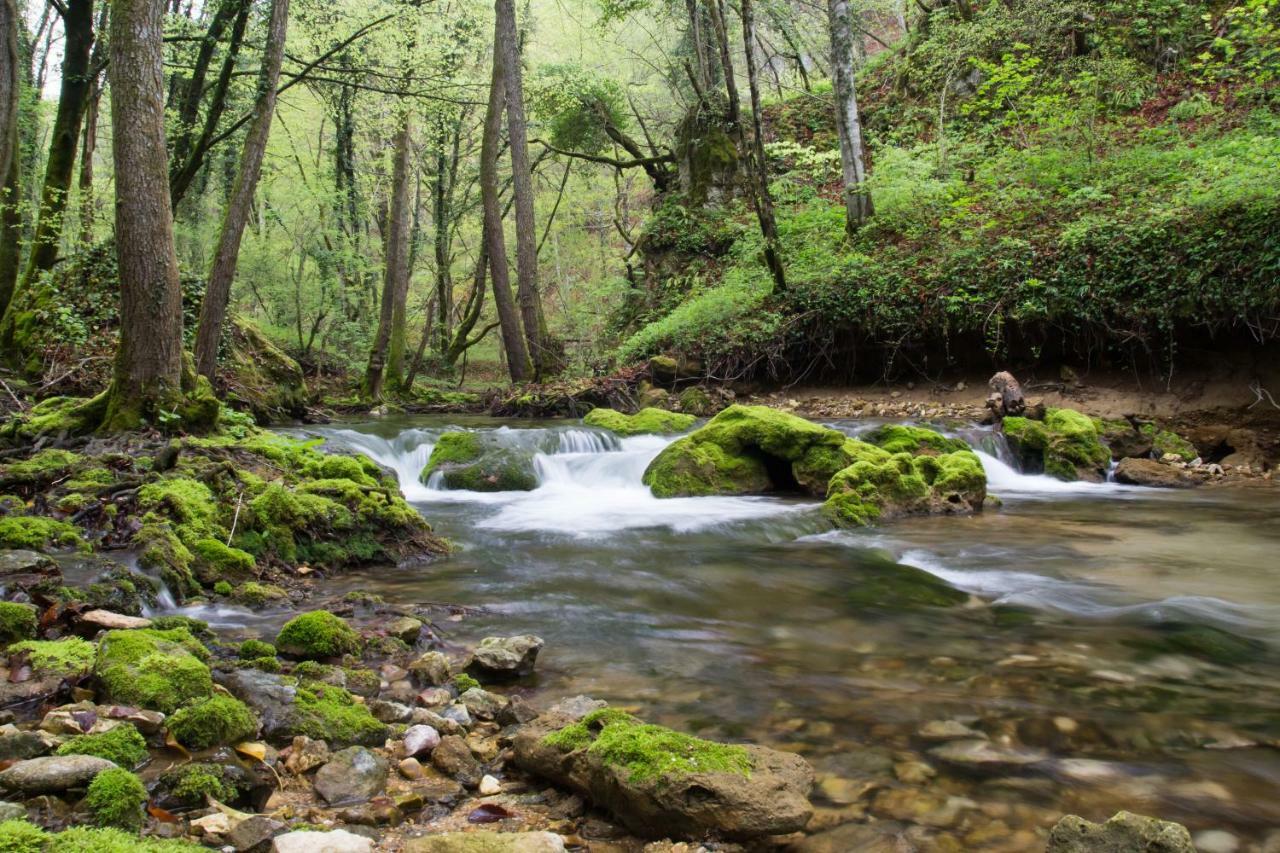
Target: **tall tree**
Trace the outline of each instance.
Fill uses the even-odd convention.
[[[368,397],[376,401],[381,399],[385,379],[389,378],[393,390],[401,390],[404,373],[405,327],[409,269],[409,249],[412,209],[410,198],[410,185],[413,177],[409,162],[411,150],[412,128],[410,113],[407,107],[396,137],[390,204],[386,220],[384,276],[378,325],[366,373],[365,388]]]
[[[18,124],[18,108],[20,89],[20,57],[18,47],[18,28],[23,25],[14,0],[0,0],[0,176],[8,175],[10,160],[17,156]]]
[[[758,220],[765,243],[764,256],[778,290],[786,290],[785,273],[779,250],[779,241],[771,193],[768,184],[768,173],[763,140],[762,111],[754,44],[755,40],[754,12],[751,0],[740,0],[746,64],[752,113],[752,157],[754,164],[752,171],[756,186],[756,208]]]
[[[515,220],[517,291],[526,342],[536,378],[540,377],[545,367],[543,333],[545,327],[538,288],[537,245],[532,178],[528,148],[519,39],[517,32],[514,0],[495,0],[495,53],[501,52],[504,75],[508,138],[513,177],[512,186],[515,205]]]
[[[182,305],[170,203],[164,120],[163,49],[163,0],[112,0],[109,59],[115,180],[115,232],[121,294],[119,343],[111,385],[106,395],[102,426],[106,429],[131,429],[146,421],[159,422],[165,413],[179,410],[183,391]]]
[[[202,304],[195,345],[196,370],[212,382],[216,368],[218,349],[226,316],[243,231],[249,216],[260,175],[275,109],[277,88],[286,40],[289,0],[272,0],[265,52],[259,78],[253,116],[244,141],[238,172],[229,197]]]
[[[71,187],[76,154],[80,141],[81,124],[93,79],[90,63],[94,35],[93,0],[70,0],[65,4],[54,4],[62,18],[64,27],[64,49],[60,94],[52,131],[36,226],[28,261],[19,287],[26,287],[42,272],[51,268],[56,261],[62,232],[62,220]]]
[[[855,87],[853,33],[849,0],[828,0],[828,22],[833,55],[832,59],[837,128],[841,158],[843,193],[846,211],[846,230],[852,236],[873,214],[871,197],[866,187],[866,171],[861,128]]]
[[[495,45],[491,83],[482,136],[480,171],[484,239],[490,266],[490,275],[509,374],[513,382],[525,382],[530,376],[529,356],[521,326],[521,318],[512,299],[497,171],[503,112],[506,91],[503,54],[497,47],[499,38],[496,32],[500,25],[495,22]]]

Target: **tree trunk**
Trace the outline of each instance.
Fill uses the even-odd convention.
[[[13,0],[0,0],[0,176],[8,176],[11,161],[17,157],[18,123],[18,109],[20,90],[20,57],[18,47],[18,29],[24,25]]]
[[[163,0],[112,0],[109,74],[111,93],[115,190],[115,232],[121,292],[121,320],[118,350],[101,426],[107,430],[136,428],[144,422],[161,423],[181,406],[183,369],[182,306],[170,204],[164,126],[163,45]]]
[[[521,60],[517,33],[514,0],[495,0],[495,51],[501,51],[503,63],[509,145],[513,179],[512,186],[515,205],[515,220],[517,291],[526,341],[536,380],[544,370],[542,331],[544,325],[538,289],[536,233],[532,179],[527,142],[527,123],[523,99]]]
[[[11,158],[3,186],[0,190],[0,316],[4,315],[11,301],[19,273],[22,232],[20,173],[20,158],[16,151]]]
[[[500,202],[497,164],[506,87],[502,52],[499,46],[501,23],[495,23],[495,44],[491,85],[482,136],[480,178],[484,223],[484,238],[488,255],[496,310],[498,315],[509,374],[513,382],[524,382],[529,378],[530,366],[520,316],[512,299]]]
[[[752,112],[752,150],[754,162],[753,174],[757,187],[756,209],[761,231],[765,241],[764,256],[778,291],[786,290],[785,272],[779,250],[779,241],[772,199],[768,183],[767,167],[764,148],[760,96],[754,46],[754,14],[751,0],[741,0],[741,11],[745,49],[745,56]]]
[[[408,272],[408,246],[411,212],[409,198],[410,173],[409,158],[411,144],[411,121],[407,109],[396,137],[392,182],[392,195],[386,225],[384,272],[379,321],[366,373],[365,390],[368,397],[376,402],[381,400],[385,374],[389,374],[390,383],[395,390],[400,390],[403,377],[405,338],[405,304],[407,300]]]
[[[861,128],[856,97],[854,70],[854,53],[849,0],[828,0],[828,16],[833,55],[832,60],[836,109],[836,120],[841,158],[843,193],[846,211],[846,231],[852,236],[871,216],[873,211],[871,198],[865,186],[866,175]]]
[[[90,59],[94,37],[93,20],[93,0],[69,0],[63,17],[65,36],[60,95],[52,132],[35,233],[20,287],[28,287],[40,273],[51,268],[57,259],[62,227],[62,215],[65,210],[72,181],[76,153],[80,142],[81,124],[91,84]]]
[[[241,240],[257,186],[275,109],[277,85],[285,46],[288,15],[288,0],[273,0],[264,57],[259,79],[253,117],[247,130],[238,170],[227,205],[225,216],[209,274],[201,311],[195,346],[196,370],[212,382],[216,368],[218,349],[231,292]]]
[[[412,221],[416,215],[417,204],[411,199],[410,187],[415,184],[415,170],[410,163],[412,152],[412,113],[406,112],[401,130],[397,136],[395,162],[393,169],[394,188],[390,214],[395,242],[394,250],[389,253],[388,264],[394,262],[395,276],[394,298],[386,373],[386,382],[395,392],[402,393],[410,390],[405,386],[407,338],[407,299],[412,270]]]
[[[96,214],[93,190],[94,172],[94,163],[100,102],[102,92],[99,84],[95,80],[86,107],[83,129],[78,182],[79,202],[79,225],[77,235],[77,241],[82,248],[92,244]]]

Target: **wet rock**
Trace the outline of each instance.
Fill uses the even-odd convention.
[[[508,702],[505,697],[486,691],[481,688],[471,688],[459,696],[459,701],[468,711],[471,716],[483,720],[494,720]]]
[[[352,746],[333,754],[329,762],[316,773],[314,785],[317,793],[330,805],[367,801],[385,790],[389,773],[387,759],[363,747]]]
[[[409,839],[403,849],[405,853],[563,853],[566,849],[563,839],[558,835],[548,832],[528,832],[502,833],[485,831],[481,832],[454,832]]]
[[[456,735],[444,736],[430,754],[432,763],[440,772],[456,779],[468,788],[475,788],[479,783],[482,776],[481,766],[475,758],[465,740]]]
[[[416,642],[423,626],[423,622],[419,619],[407,616],[403,616],[393,619],[382,628],[388,636],[397,638],[411,646]]]
[[[407,722],[412,718],[413,707],[396,702],[381,700],[372,700],[366,703],[372,715],[381,722],[388,723],[402,723]]]
[[[443,653],[433,651],[424,654],[408,665],[408,671],[420,685],[439,686],[446,684],[452,675],[449,660]]]
[[[372,801],[346,808],[339,812],[339,819],[345,823],[350,824],[368,826],[380,826],[384,825],[397,826],[403,822],[404,816],[402,812],[392,801],[385,797],[381,797]]]
[[[956,720],[927,721],[918,731],[917,736],[922,740],[932,742],[944,742],[954,740],[987,740],[987,735],[977,730],[971,728]]]
[[[554,716],[566,718],[575,722],[581,719],[591,712],[607,707],[607,703],[584,695],[579,695],[560,700],[549,709],[547,713]]]
[[[160,731],[166,718],[166,714],[156,711],[128,706],[111,705],[113,706],[96,706],[95,710],[100,718],[129,723],[133,725],[144,735],[154,734]]]
[[[232,827],[231,817],[222,812],[214,812],[214,813],[197,818],[190,822],[190,826],[194,835],[198,837],[215,837],[220,838],[228,834]]]
[[[807,798],[815,775],[801,757],[753,745],[734,747],[698,740],[660,727],[643,725],[630,716],[607,709],[595,712],[577,723],[564,717],[545,715],[523,727],[514,740],[515,761],[524,769],[583,794],[618,817],[632,832],[645,837],[698,838],[710,834],[746,838],[787,833],[802,830],[813,812]],[[610,750],[589,749],[600,738],[608,738]]]
[[[486,774],[482,778],[478,787],[478,792],[483,796],[491,796],[501,793],[501,785],[498,779],[491,775]]]
[[[404,752],[406,756],[411,757],[430,752],[436,748],[441,742],[441,737],[436,729],[427,725],[415,725],[408,728],[405,732],[403,739]]]
[[[12,598],[14,593],[19,591],[26,594],[37,587],[54,588],[61,584],[62,573],[58,565],[50,558],[38,552],[18,549],[0,551],[0,585],[7,591],[7,597]]]
[[[528,675],[533,671],[537,656],[545,643],[541,638],[531,635],[521,635],[507,638],[493,637],[484,638],[474,651],[472,660],[467,669],[478,676],[494,679],[511,679]]]
[[[255,711],[262,722],[262,737],[269,741],[292,740],[296,735],[321,736],[331,745],[356,743],[371,746],[381,745],[386,738],[386,727],[373,718],[366,708],[353,702],[352,698],[336,688],[309,688],[304,692],[281,676],[252,669],[239,669],[228,672],[218,672],[217,682]]]
[[[373,840],[345,830],[338,829],[329,832],[311,831],[297,831],[278,836],[273,840],[272,853],[373,853]]]
[[[424,778],[425,774],[425,770],[417,758],[409,757],[400,761],[397,768],[399,772],[405,779],[412,780],[418,780]]]
[[[537,717],[539,712],[534,708],[522,696],[513,696],[498,712],[495,718],[496,722],[503,726],[524,724],[531,721]]]
[[[227,842],[239,853],[255,850],[266,845],[271,839],[285,831],[287,827],[284,822],[262,815],[255,815],[233,826],[226,835]]]
[[[1022,750],[998,746],[986,740],[973,739],[969,740],[952,741],[929,750],[930,755],[951,765],[976,772],[999,773],[1038,763],[1046,759],[1047,755],[1040,750]]]
[[[1164,488],[1192,488],[1202,483],[1203,479],[1194,472],[1169,465],[1151,459],[1125,458],[1118,463],[1114,472],[1114,477],[1117,482],[1130,485]]]
[[[47,735],[39,732],[14,730],[0,734],[0,761],[26,760],[44,755],[51,750],[53,745]]]
[[[304,735],[294,736],[285,767],[287,771],[295,775],[301,775],[325,764],[330,760],[330,754],[327,743],[322,740],[315,740]]]
[[[121,614],[102,609],[94,609],[81,614],[78,618],[79,622],[93,631],[119,629],[123,630],[149,628],[152,623],[150,619]]]
[[[530,491],[538,486],[532,451],[500,445],[494,438],[475,432],[454,431],[445,433],[440,436],[420,477],[422,483],[430,483],[437,474],[446,489],[483,492]]]
[[[0,773],[0,788],[29,796],[47,793],[58,793],[68,789],[85,787],[101,770],[117,767],[113,762],[94,756],[82,755],[40,757],[21,761]]]
[[[1197,853],[1187,829],[1179,824],[1121,811],[1102,824],[1092,823],[1074,815],[1069,815],[1061,819],[1051,830],[1046,853],[1131,853],[1138,850],[1147,853]]]
[[[457,704],[453,704],[441,711],[441,715],[446,719],[454,722],[458,725],[464,728],[469,728],[473,722],[470,712],[465,705]]]
[[[410,722],[415,725],[428,725],[443,734],[461,734],[465,731],[457,721],[446,718],[428,709],[418,708],[413,711]]]

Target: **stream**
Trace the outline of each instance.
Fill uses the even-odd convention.
[[[911,518],[868,530],[833,531],[809,499],[714,497],[658,500],[640,482],[647,463],[672,439],[647,436],[623,439],[570,422],[506,422],[483,418],[406,417],[293,431],[325,438],[327,448],[358,450],[398,473],[403,493],[460,552],[427,567],[381,568],[324,581],[336,593],[365,589],[395,601],[456,602],[486,609],[451,629],[470,642],[490,633],[537,633],[548,642],[539,663],[538,696],[585,693],[634,710],[653,720],[715,738],[751,740],[804,754],[818,772],[815,805],[854,816],[865,801],[876,816],[965,833],[984,826],[1006,845],[1069,812],[1100,820],[1123,808],[1259,841],[1280,824],[1280,559],[1280,501],[1270,489],[1222,489],[1170,492],[1105,484],[1068,484],[1014,471],[997,436],[981,426],[956,431],[980,452],[1000,508],[972,517]],[[437,436],[448,428],[494,430],[502,442],[535,450],[540,486],[530,493],[446,492],[417,481]],[[893,561],[922,569],[975,596],[968,607],[895,610],[850,601],[861,580]],[[990,735],[992,755],[937,757],[918,731],[930,721],[955,721]],[[1205,653],[1182,642],[1206,626],[1230,632],[1228,654]],[[853,435],[876,424],[835,421],[829,425]]]

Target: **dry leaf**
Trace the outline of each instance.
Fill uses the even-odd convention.
[[[260,762],[264,761],[267,753],[267,744],[260,742],[242,742],[234,746],[234,750],[243,755],[254,759]]]

